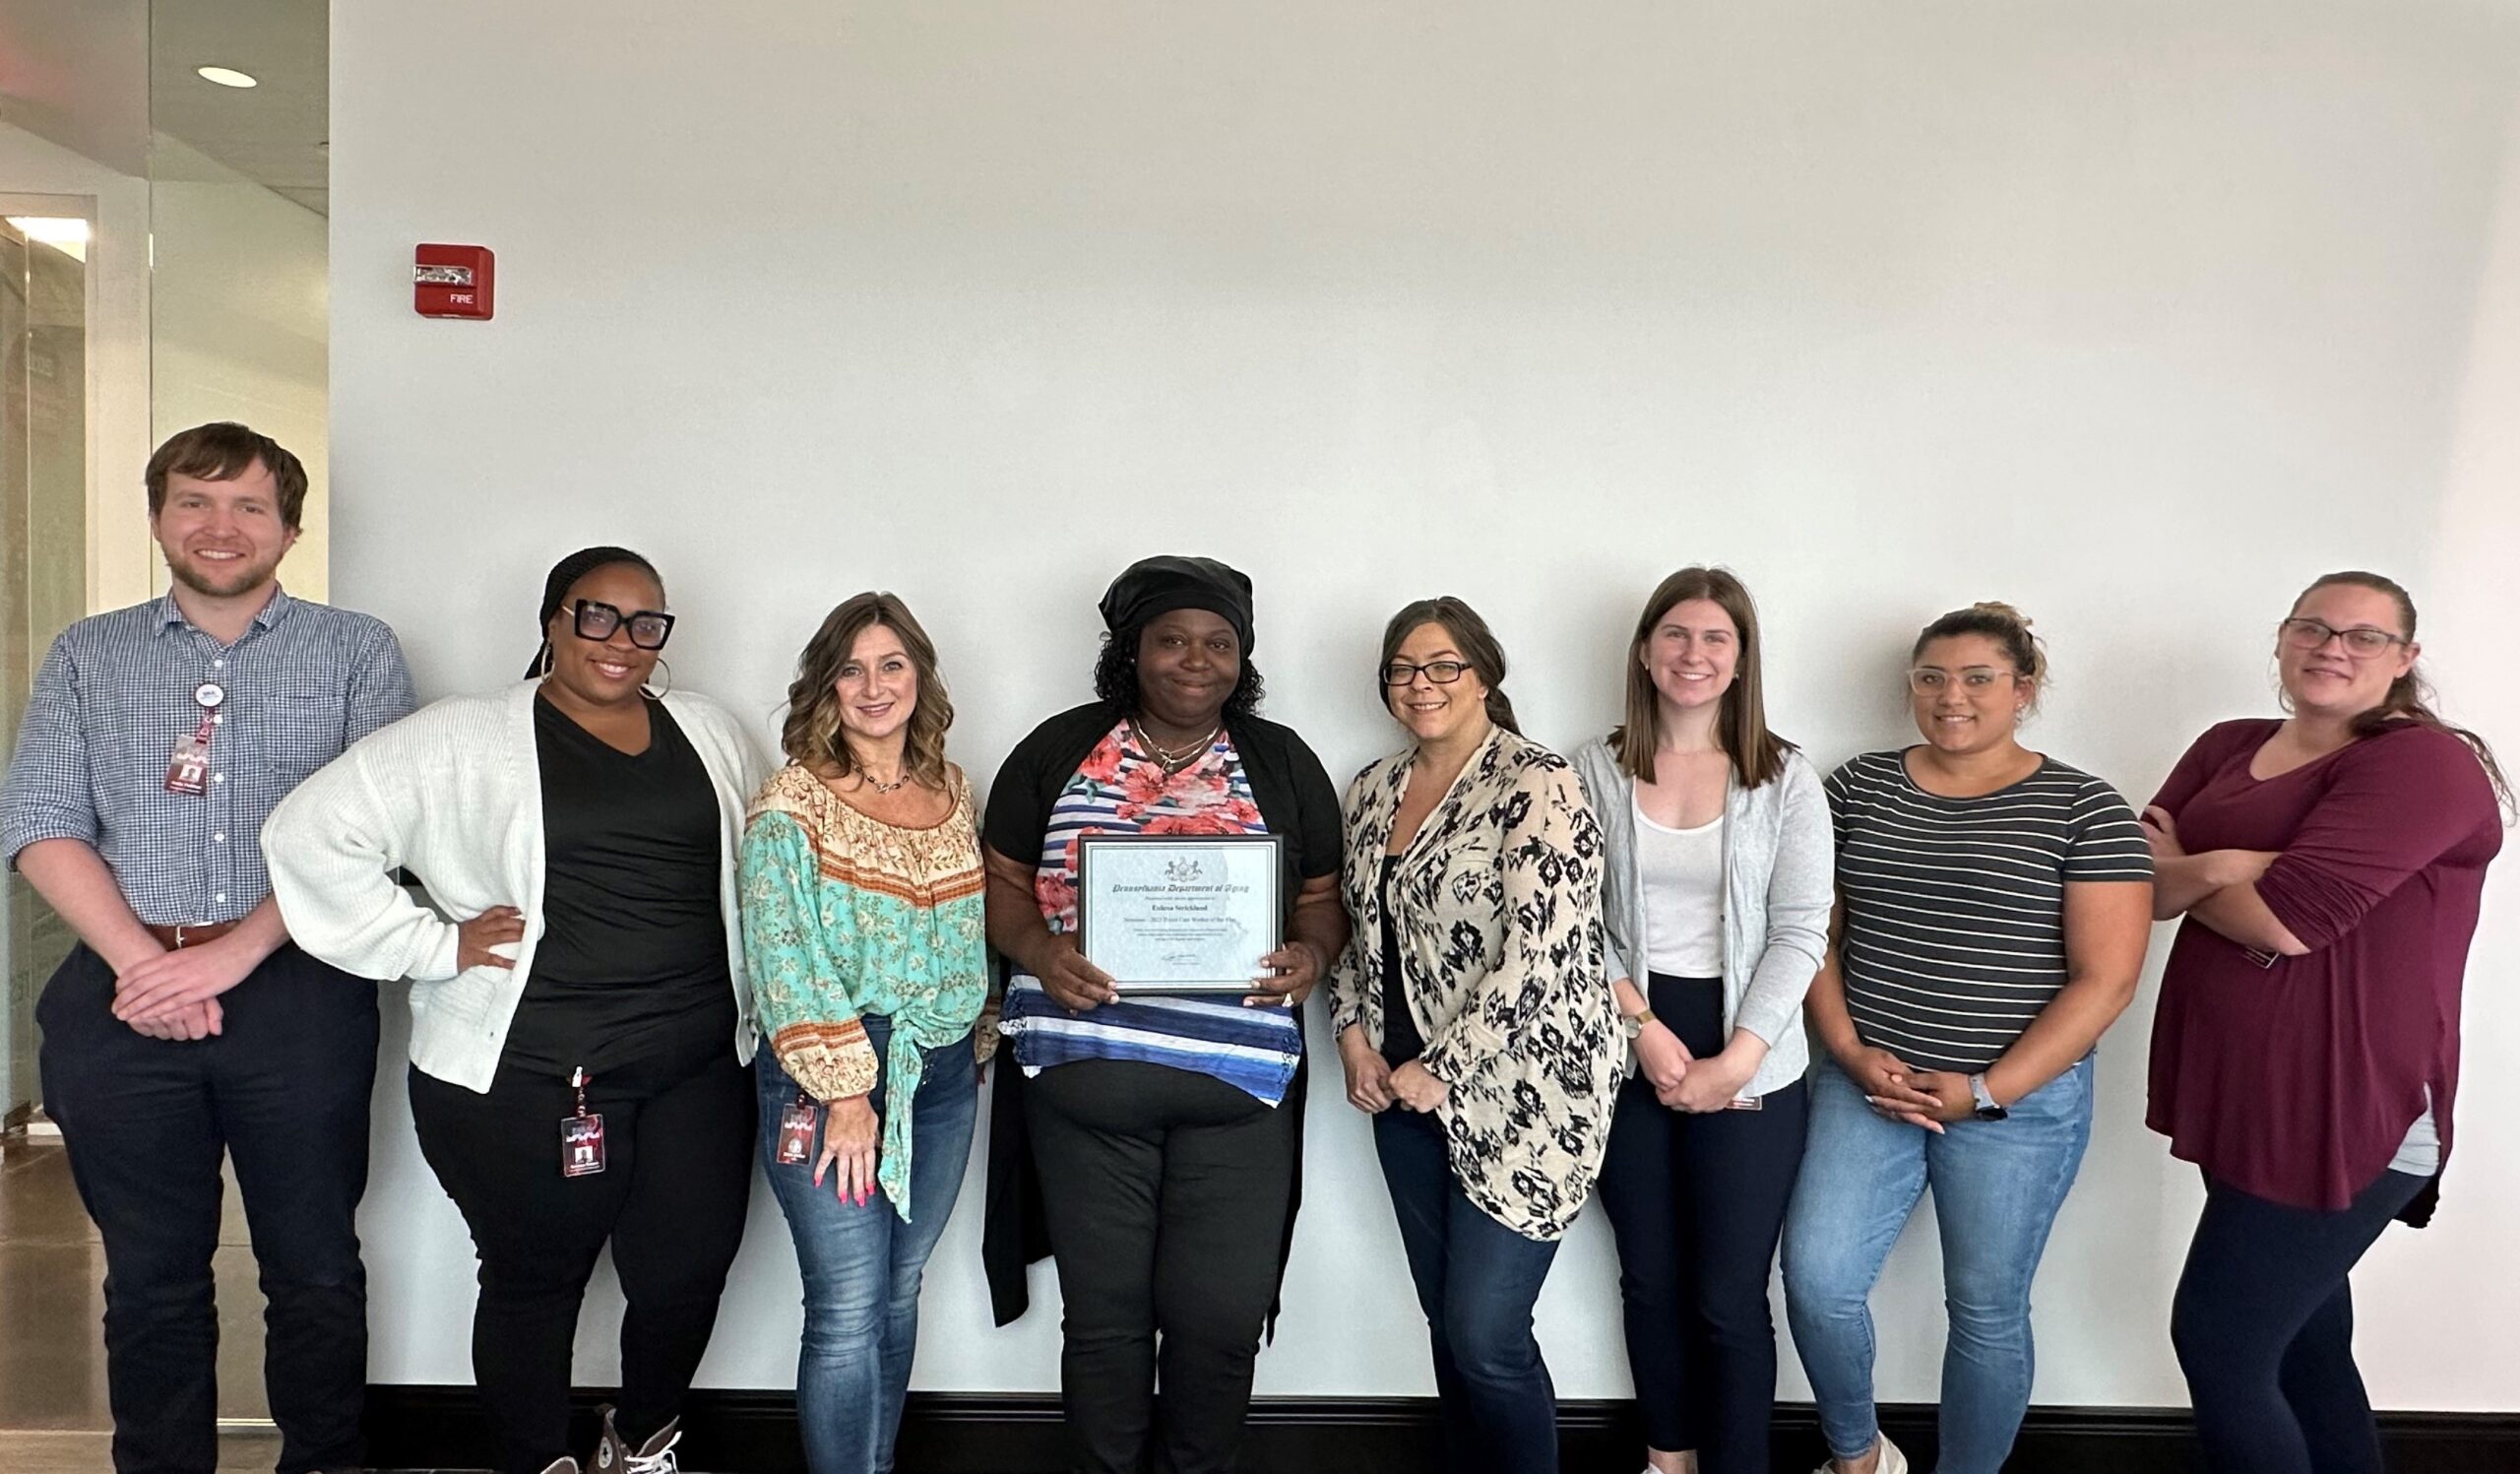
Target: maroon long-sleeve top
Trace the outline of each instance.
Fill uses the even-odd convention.
[[[2300,1209],[2342,1210],[2385,1170],[2429,1100],[2446,1164],[2458,1071],[2462,982],[2488,863],[2501,847],[2501,818],[2493,790],[2475,752],[2453,735],[2410,721],[2264,782],[2249,776],[2250,759],[2282,724],[2274,720],[2238,720],[2214,726],[2188,749],[2153,801],[2174,817],[2182,847],[2191,854],[2220,849],[2282,852],[2256,885],[2269,910],[2309,951],[2271,961],[2189,918],[2181,925],[2165,971],[2152,1041],[2148,1125],[2170,1137],[2172,1152],[2237,1189]]]

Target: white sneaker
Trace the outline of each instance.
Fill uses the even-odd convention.
[[[1886,1436],[1876,1434],[1879,1456],[1875,1465],[1874,1474],[1909,1474],[1910,1466],[1905,1456]],[[1838,1474],[1836,1463],[1834,1459],[1824,1462],[1813,1474]]]

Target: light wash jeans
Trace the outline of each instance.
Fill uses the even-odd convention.
[[[908,1223],[879,1192],[862,1205],[841,1200],[829,1174],[819,1188],[811,1181],[822,1144],[820,1120],[808,1161],[785,1165],[776,1160],[782,1115],[798,1093],[766,1040],[756,1055],[762,1162],[796,1244],[803,1286],[804,1321],[797,1376],[799,1430],[811,1474],[889,1474],[915,1345],[917,1311],[923,1268],[956,1202],[969,1159],[977,1102],[976,1067],[970,1038],[928,1051],[912,1120],[914,1148]],[[887,1019],[865,1018],[869,1042],[881,1058],[890,1036]],[[887,1099],[881,1082],[870,1101],[880,1117]]]
[[[1835,1457],[1858,1458],[1872,1447],[1878,1431],[1871,1379],[1876,1340],[1867,1297],[1923,1191],[1931,1186],[1939,1225],[1950,1334],[1942,1369],[1938,1474],[1999,1474],[2029,1404],[2034,1365],[2029,1298],[2040,1258],[2088,1143],[2093,1111],[2093,1058],[2089,1057],[2012,1106],[2007,1121],[1951,1122],[1940,1135],[1875,1116],[1853,1080],[1831,1060],[1818,1060],[1811,1075],[1810,1131],[1783,1240],[1783,1269],[1790,1327],[1813,1390],[1824,1436]]]

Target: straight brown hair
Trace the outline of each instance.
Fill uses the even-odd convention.
[[[180,431],[163,442],[151,457],[144,472],[148,512],[154,518],[161,512],[170,476],[181,475],[215,482],[235,480],[259,461],[275,478],[279,512],[284,527],[298,530],[309,482],[300,459],[270,438],[234,421],[216,421]]]
[[[1761,644],[1754,603],[1744,584],[1729,570],[1696,564],[1668,576],[1653,591],[1640,614],[1627,652],[1624,720],[1607,737],[1623,770],[1640,782],[1653,783],[1656,751],[1661,737],[1659,692],[1642,658],[1661,619],[1678,604],[1700,599],[1712,601],[1724,609],[1735,628],[1738,644],[1734,679],[1721,699],[1715,735],[1744,789],[1753,789],[1781,775],[1793,744],[1774,734],[1766,725],[1760,659]]]
[[[916,702],[906,733],[905,770],[913,780],[937,790],[947,787],[945,738],[955,713],[939,670],[934,646],[903,601],[890,592],[863,592],[835,607],[800,655],[782,731],[782,747],[791,760],[845,777],[857,769],[844,737],[836,683],[859,634],[874,626],[888,627],[899,637],[917,676]]]

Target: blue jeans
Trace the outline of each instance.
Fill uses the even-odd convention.
[[[890,1469],[913,1361],[922,1273],[959,1194],[970,1154],[978,1095],[972,1040],[968,1037],[928,1051],[912,1120],[914,1150],[908,1222],[877,1192],[863,1206],[841,1199],[828,1174],[821,1187],[812,1183],[825,1122],[818,1118],[811,1155],[800,1165],[777,1162],[781,1117],[799,1094],[766,1040],[756,1057],[762,1162],[795,1242],[803,1285],[804,1321],[797,1379],[799,1431],[812,1474],[883,1474]],[[890,1041],[889,1020],[870,1015],[862,1021],[879,1058]],[[886,1106],[886,1086],[880,1080],[870,1102],[880,1116]]]
[[[2055,1217],[2075,1178],[2090,1135],[2094,1062],[2088,1057],[2011,1107],[2007,1121],[1951,1122],[1940,1135],[1874,1116],[1852,1078],[1826,1058],[1813,1069],[1809,1135],[1785,1233],[1783,1266],[1790,1326],[1814,1392],[1824,1436],[1835,1457],[1858,1458],[1871,1448],[1878,1432],[1871,1386],[1875,1341],[1867,1298],[1923,1190],[1931,1186],[1939,1224],[1949,1326],[1939,1410],[1940,1474],[1997,1474],[2011,1448],[2029,1402],[2034,1363],[2030,1311],[2031,1286]]]
[[[1552,1474],[1558,1467],[1553,1386],[1533,1330],[1533,1310],[1558,1245],[1525,1238],[1500,1224],[1472,1203],[1452,1177],[1443,1128],[1437,1120],[1394,1107],[1373,1118],[1374,1140],[1401,1232],[1409,1269],[1430,1331],[1432,1358],[1452,1469],[1512,1474]]]

